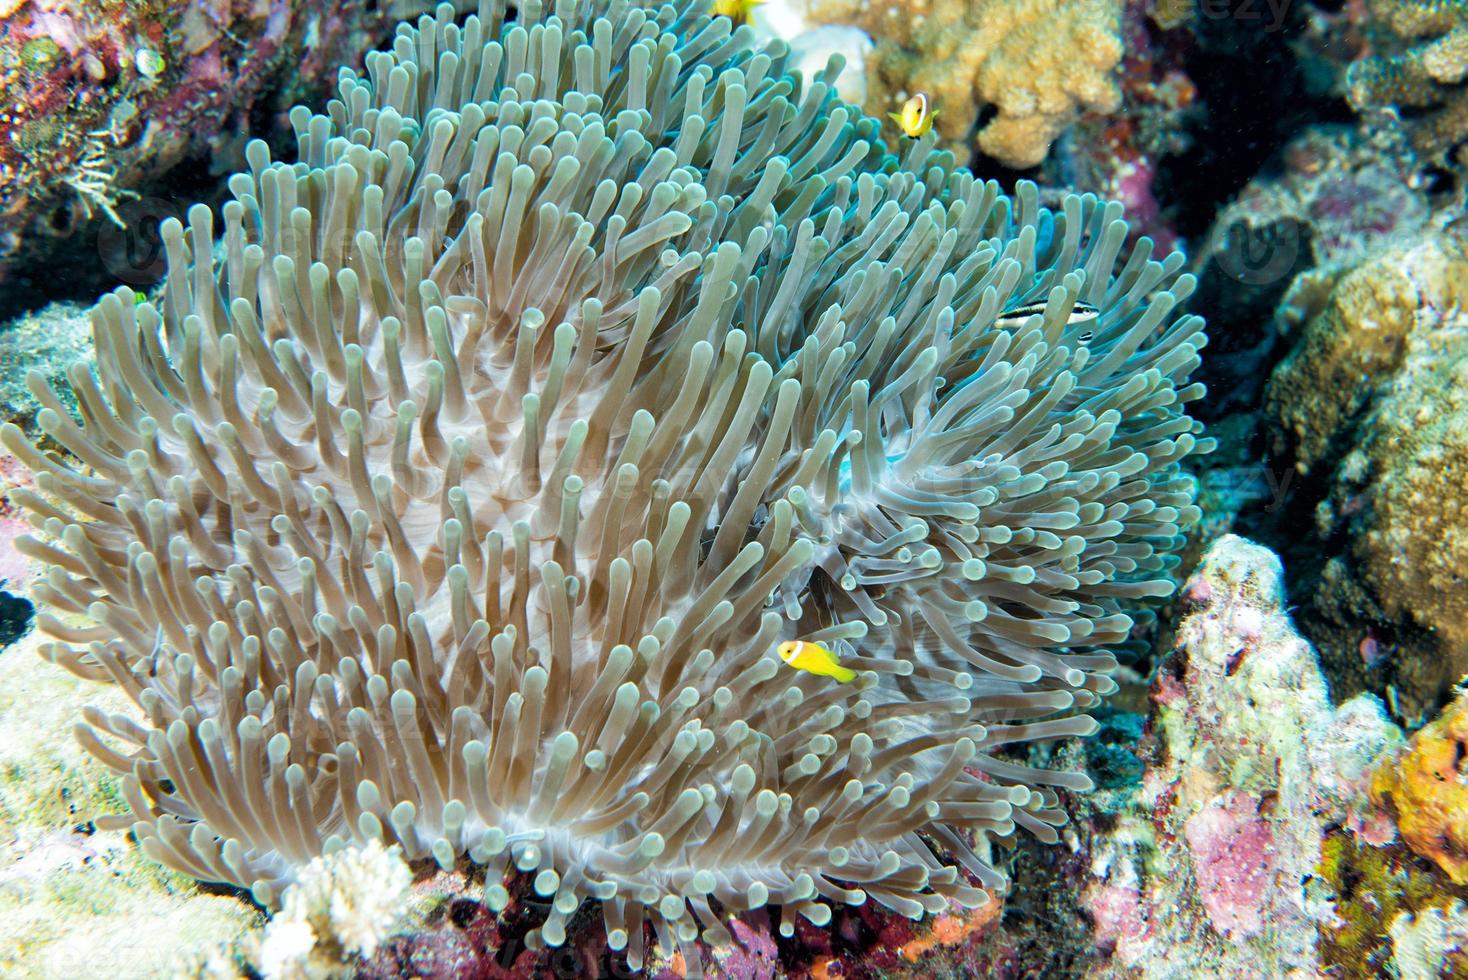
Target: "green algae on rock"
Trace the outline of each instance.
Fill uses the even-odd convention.
[[[105,976],[133,980],[176,974],[191,957],[237,938],[259,920],[258,912],[230,896],[206,893],[187,877],[147,860],[122,832],[92,829],[89,817],[125,806],[117,774],[98,768],[80,744],[61,735],[88,702],[112,711],[131,706],[122,691],[102,689],[49,667],[35,653],[40,639],[34,635],[0,651],[0,883],[0,975],[28,980],[44,980],[64,976]]]

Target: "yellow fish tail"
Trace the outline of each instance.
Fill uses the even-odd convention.
[[[841,683],[847,683],[855,679],[856,675],[856,671],[837,664],[830,667],[830,676],[834,679]]]

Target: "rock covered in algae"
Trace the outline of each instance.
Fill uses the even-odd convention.
[[[1266,410],[1276,424],[1271,449],[1278,456],[1290,456],[1301,474],[1311,474],[1319,464],[1333,464],[1362,411],[1374,404],[1401,370],[1409,338],[1418,327],[1419,311],[1448,310],[1465,291],[1463,259],[1460,246],[1449,238],[1419,238],[1361,264],[1340,277],[1302,333],[1299,343],[1274,372],[1266,393]]]
[[[91,324],[85,308],[75,303],[54,303],[34,313],[21,316],[0,326],[0,364],[5,368],[0,374],[0,419],[15,423],[36,434],[35,415],[42,408],[28,382],[29,373],[36,370],[52,384],[69,410],[75,411],[75,398],[66,379],[67,369],[91,351]]]
[[[1468,594],[1462,579],[1468,563],[1468,504],[1461,490],[1468,461],[1468,330],[1468,255],[1461,240],[1445,234],[1430,232],[1367,261],[1339,279],[1319,313],[1310,319],[1296,348],[1277,368],[1268,385],[1266,409],[1274,424],[1273,451],[1293,460],[1298,472],[1325,488],[1316,516],[1321,537],[1345,542],[1328,559],[1310,597],[1313,634],[1326,645],[1333,675],[1386,692],[1402,717],[1421,723],[1468,666]]]
[[[1333,707],[1313,649],[1293,628],[1285,611],[1281,565],[1270,551],[1231,534],[1214,543],[1184,590],[1185,611],[1177,629],[1176,648],[1153,684],[1152,757],[1133,808],[1091,841],[1091,883],[1085,895],[1098,943],[1110,956],[1091,976],[1161,977],[1183,975],[1264,978],[1319,976],[1318,929],[1332,920],[1333,895],[1314,880],[1328,826],[1342,825],[1375,840],[1389,835],[1390,827],[1366,797],[1368,762],[1391,750],[1402,738],[1374,697],[1363,696]]]
[[[1122,3],[1117,0],[1067,3],[1056,0],[879,0],[817,0],[813,9],[816,20],[856,24],[873,37],[876,46],[868,62],[867,111],[884,118],[914,93],[925,92],[939,113],[935,126],[963,157],[972,131],[985,105],[998,113],[979,130],[978,143],[983,152],[1014,168],[1035,167],[1045,158],[1053,141],[1083,110],[1114,111],[1122,99],[1114,72],[1122,56],[1120,29]]]
[[[85,703],[118,709],[127,699],[50,668],[35,652],[39,638],[34,632],[0,652],[0,976],[22,980],[105,975],[113,980],[131,980],[180,975],[192,957],[237,937],[258,921],[257,910],[229,894],[207,893],[184,876],[162,869],[145,858],[123,832],[96,830],[89,815],[118,805],[118,779],[92,764],[84,749],[65,734],[69,723]]]
[[[237,166],[243,147],[242,134],[303,98],[319,96],[341,66],[388,39],[398,16],[428,7],[427,3],[321,5],[297,0],[87,2],[83,0],[8,0],[0,5],[0,87],[6,94],[0,113],[0,283],[54,274],[56,261],[97,260],[96,250],[65,243],[89,222],[115,227],[123,239],[135,232],[138,218],[157,209],[146,205],[131,207],[140,186],[187,159],[204,160],[206,172],[223,173]]]

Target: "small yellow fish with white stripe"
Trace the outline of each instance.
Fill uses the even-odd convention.
[[[768,0],[715,0],[710,11],[712,15],[728,17],[737,27],[751,22],[754,9]]]
[[[856,676],[856,672],[840,665],[838,658],[833,652],[815,643],[803,641],[788,641],[780,644],[777,652],[781,659],[792,667],[815,675],[830,677],[841,683],[851,682]]]
[[[896,123],[906,136],[918,139],[932,129],[934,119],[940,113],[936,110],[930,111],[927,96],[921,92],[906,100],[899,112],[889,113],[890,118]]]

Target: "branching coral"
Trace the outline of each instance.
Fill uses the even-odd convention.
[[[250,959],[267,980],[312,980],[349,975],[349,966],[359,956],[369,959],[380,944],[401,926],[411,896],[412,872],[393,849],[384,849],[378,840],[370,840],[363,848],[347,847],[328,856],[313,859],[283,896],[281,909],[254,941]]]
[[[1118,265],[1127,229],[1116,206],[1074,196],[1052,214],[1027,183],[1012,201],[918,141],[901,163],[883,152],[877,122],[838,104],[828,78],[787,78],[783,43],[754,51],[751,31],[705,15],[705,4],[520,4],[511,24],[500,0],[458,25],[446,5],[342,80],[325,116],[296,111],[299,163],[277,162],[256,142],[225,206],[217,260],[209,208],[164,226],[169,276],[157,305],[120,288],[95,310],[96,367],[71,370],[83,421],[72,421],[41,382],[39,425],[85,465],[78,469],[38,452],[11,426],[2,441],[38,472],[28,552],[49,564],[42,599],[91,623],[44,615],[54,662],[131,693],[144,720],[91,710],[77,735],[124,779],[129,825],[149,855],[200,878],[246,885],[270,904],[313,857],[375,840],[412,859],[488,864],[491,904],[508,900],[497,874],[518,867],[553,904],[538,936],[554,945],[584,897],[600,898],[611,944],[641,963],[648,920],[666,948],[729,938],[725,917],[770,903],[823,924],[831,903],[875,900],[908,916],[981,902],[1005,880],[980,854],[1019,827],[1051,841],[1063,817],[1056,788],[1084,789],[1084,774],[1037,770],[1002,757],[1007,745],[1092,731],[1082,710],[1104,695],[1133,600],[1167,593],[1180,529],[1198,515],[1179,461],[1202,445],[1183,409],[1203,388],[1185,383],[1204,341],[1200,319],[1175,313],[1194,285],[1178,254],[1154,261],[1147,240]],[[858,678],[844,684],[784,666],[775,649],[795,637],[840,650]],[[1035,300],[1044,312],[1000,317]]]
[[[862,0],[825,0],[817,5],[819,17],[858,24],[877,41],[870,59],[867,106],[876,115],[898,108],[909,93],[925,92],[940,113],[936,124],[947,140],[965,146],[983,105],[995,106],[998,114],[979,131],[978,144],[985,153],[1015,168],[1035,167],[1044,159],[1053,140],[1084,110],[1113,111],[1122,99],[1113,74],[1121,58],[1121,4],[1115,0],[1068,4],[1055,0],[894,0],[870,5]]]
[[[1468,0],[1373,0],[1371,7],[1379,40],[1377,52],[1353,64],[1347,80],[1352,103],[1358,108],[1385,106],[1406,110],[1411,116],[1407,123],[1413,146],[1426,158],[1440,160],[1456,148],[1460,151],[1468,133],[1468,48]]]

